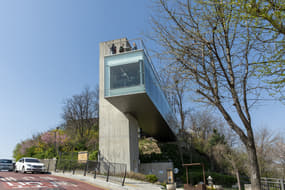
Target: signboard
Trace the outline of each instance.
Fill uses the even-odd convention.
[[[174,182],[173,174],[173,170],[171,169],[167,169],[167,183],[169,184],[173,184]]]
[[[88,151],[80,151],[82,152],[78,152],[78,162],[81,163],[86,163],[88,159]]]

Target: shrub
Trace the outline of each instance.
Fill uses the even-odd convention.
[[[79,164],[78,164],[77,160],[60,160],[57,164],[57,169],[64,170],[62,169],[67,170],[72,170],[74,168],[78,168]]]
[[[154,183],[159,179],[155,176],[157,175],[151,174],[147,175],[146,176],[146,180],[149,182]]]
[[[222,185],[226,187],[230,187],[234,184],[236,183],[236,178],[232,176],[224,174],[213,172],[207,172],[205,173],[206,179],[209,176],[211,176],[213,179],[214,184],[218,185]],[[191,184],[193,185],[197,184],[202,181],[203,181],[203,174],[202,172],[194,171],[195,172],[191,171],[193,172],[189,172],[189,179]],[[184,183],[186,182],[186,178],[184,175],[183,178]]]
[[[165,189],[166,187],[166,182],[163,182],[159,185],[162,185]]]
[[[89,160],[97,160],[98,154],[98,150],[95,150],[89,153]]]
[[[127,178],[138,179],[136,180],[146,181],[146,175],[139,173],[132,172],[128,172],[126,176]]]

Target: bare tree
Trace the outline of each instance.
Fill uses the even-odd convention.
[[[69,130],[71,135],[76,138],[80,141],[88,141],[88,138],[91,136],[98,121],[99,106],[98,105],[98,86],[95,91],[90,90],[90,88],[85,88],[81,94],[75,95],[71,98],[67,99],[64,105],[64,109],[63,118],[65,122],[65,128],[66,128],[68,132]]]
[[[241,153],[237,151],[238,150],[232,148],[226,144],[218,144],[213,148],[214,156],[218,162],[218,163],[223,164],[228,163],[231,167],[232,168],[231,171],[235,174],[237,179],[238,189],[241,190],[240,172],[240,168],[243,166],[242,161],[244,161],[240,155]]]
[[[189,122],[190,126],[191,141],[191,145],[192,147],[192,143],[195,148],[202,152],[203,152],[209,156],[211,169],[214,170],[216,167],[215,161],[213,155],[213,147],[215,144],[225,140],[224,130],[224,122],[218,117],[213,113],[210,112],[206,110],[202,111],[193,112],[190,114],[190,118],[191,118]]]
[[[283,157],[279,154],[283,151],[283,155],[285,152],[283,148],[282,150],[282,144],[280,144],[282,141],[282,137],[277,134],[273,134],[275,133],[273,131],[269,131],[267,128],[263,127],[256,132],[257,136],[256,141],[257,152],[261,175],[264,177],[279,177],[279,173],[277,170],[278,162],[281,163],[283,162],[279,159]]]
[[[257,52],[253,49],[258,45],[252,36],[251,29],[245,21],[242,27],[240,21],[236,16],[238,8],[229,0],[192,1],[190,0],[158,0],[158,14],[153,17],[154,30],[156,34],[156,40],[160,43],[164,51],[161,53],[169,59],[169,67],[176,67],[180,71],[180,75],[191,81],[191,87],[196,93],[196,100],[213,106],[220,112],[227,123],[235,132],[239,137],[245,146],[250,160],[252,189],[257,190],[261,190],[259,167],[257,157],[253,130],[252,127],[250,109],[251,103],[250,99],[256,99],[254,92],[258,94],[258,84],[253,74],[255,69],[249,62],[258,58]],[[233,115],[237,115],[238,120],[234,119]]]
[[[188,114],[189,116],[190,111],[187,105],[187,103],[185,99],[186,97],[188,82],[187,80],[179,75],[179,72],[174,69],[176,68],[170,68],[175,70],[169,70],[169,68],[166,68],[162,70],[161,74],[161,78],[164,79],[163,82],[164,91],[167,93],[167,97],[176,115],[178,115],[179,120],[180,124],[180,131],[182,135],[185,131],[185,124]]]
[[[285,177],[285,138],[283,135],[280,139],[279,137],[279,142],[277,142],[277,146],[275,150],[276,164],[276,168],[278,171],[280,177],[284,179]]]
[[[162,69],[161,76],[160,76],[162,80],[162,85],[169,101],[172,107],[174,112],[178,118],[180,124],[179,133],[178,135],[182,138],[179,138],[177,142],[178,144],[181,162],[184,163],[183,155],[182,150],[183,145],[187,142],[189,135],[186,134],[185,128],[185,124],[187,117],[189,113],[189,110],[186,105],[185,98],[186,93],[187,81],[178,74],[176,70],[169,71],[169,68],[165,68],[167,69]]]
[[[221,119],[216,116],[212,113],[206,110],[202,110],[204,111],[200,111],[192,112],[190,115],[190,120],[189,122],[190,126],[189,126],[191,130],[195,137],[200,139],[204,141],[208,141],[209,137],[213,134],[213,130],[216,129],[221,133],[223,134],[224,127],[224,123],[221,120]]]

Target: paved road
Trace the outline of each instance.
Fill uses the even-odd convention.
[[[40,190],[94,190],[105,190],[102,188],[96,187],[96,186],[79,181],[62,177],[55,176],[47,174],[26,174],[10,172],[0,172],[0,190],[18,189],[27,190]]]

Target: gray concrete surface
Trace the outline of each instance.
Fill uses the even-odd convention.
[[[40,159],[40,162],[44,163],[47,170],[48,171],[54,171],[55,169],[56,162],[56,158],[52,159]]]
[[[138,172],[139,159],[138,138],[138,124],[135,119],[132,115],[125,114],[120,111],[108,101],[104,97],[104,57],[107,51],[108,53],[113,42],[117,44],[121,41],[126,41],[126,37],[122,39],[105,42],[100,43],[99,73],[99,116],[100,114],[99,123],[99,142],[100,160],[108,162],[121,163],[127,164],[127,171],[133,171]],[[118,46],[117,49],[118,52]]]
[[[95,179],[94,180],[93,175],[81,176],[83,175],[73,175],[70,173],[52,173],[52,175],[70,178],[85,182],[87,183],[94,184],[107,190],[160,190],[164,189],[163,186],[149,183],[135,180],[127,178],[125,182],[125,186],[122,186],[121,183],[113,181],[109,182],[105,182],[107,181],[103,178],[98,177]]]
[[[141,163],[139,169],[141,174],[142,173],[147,175],[149,174],[153,174],[157,176],[159,181],[162,182],[167,182],[167,169],[172,169],[173,171],[173,163],[171,162],[156,162],[154,163]]]

